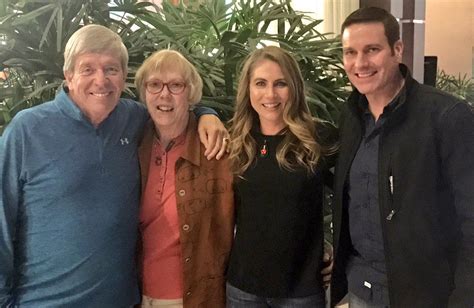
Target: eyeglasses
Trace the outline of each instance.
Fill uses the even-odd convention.
[[[166,83],[162,83],[164,82],[157,80],[153,80],[145,83],[146,90],[149,92],[153,94],[157,94],[161,92],[164,88],[165,85],[167,87],[169,92],[176,95],[182,93],[186,87],[186,83],[182,82],[175,81]]]

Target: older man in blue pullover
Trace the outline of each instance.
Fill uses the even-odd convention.
[[[145,107],[134,101],[120,98],[125,85],[128,57],[127,50],[117,34],[102,26],[90,25],[82,28],[71,37],[66,46],[64,67],[65,85],[54,100],[21,112],[11,122],[0,141],[1,196],[0,201],[0,307],[129,307],[138,302],[139,298],[134,256],[137,236],[137,218],[140,186],[137,147],[148,115]],[[203,134],[211,137],[204,141],[208,146],[210,156],[216,154],[222,141],[216,142],[225,133],[212,115],[207,121],[211,131]]]

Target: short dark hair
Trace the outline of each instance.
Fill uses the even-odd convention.
[[[379,22],[383,24],[385,34],[389,45],[392,49],[395,43],[400,39],[400,32],[399,25],[395,17],[387,11],[381,8],[375,7],[363,7],[353,12],[346,18],[341,27],[341,35],[346,28],[353,24],[366,23],[377,23]]]

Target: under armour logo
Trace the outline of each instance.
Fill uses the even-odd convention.
[[[130,143],[129,142],[128,138],[120,138],[121,145],[125,145]]]

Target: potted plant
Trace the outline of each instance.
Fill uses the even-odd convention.
[[[449,93],[465,101],[474,109],[474,83],[473,78],[469,78],[465,73],[462,77],[460,73],[456,76],[445,73],[444,70],[439,70],[437,73],[436,84],[436,88],[440,89]]]

